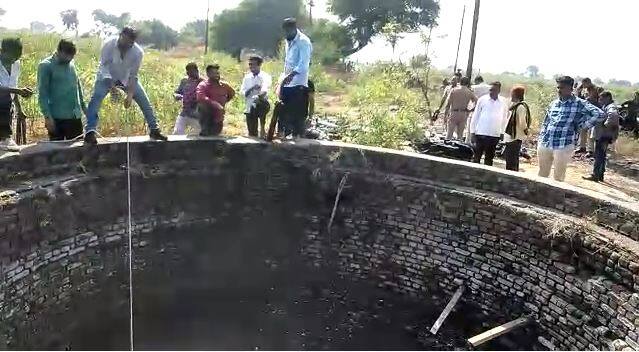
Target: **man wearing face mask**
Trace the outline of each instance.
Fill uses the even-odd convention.
[[[45,124],[51,141],[70,140],[82,135],[83,130],[82,117],[86,112],[86,106],[84,101],[82,88],[74,65],[72,61],[77,51],[75,44],[62,38],[58,45],[56,53],[42,61],[39,65],[37,75],[39,102],[40,110],[45,119]]]
[[[87,114],[87,123],[85,139],[86,144],[97,144],[96,135],[98,120],[98,113],[103,100],[109,92],[117,101],[119,94],[119,90],[125,91],[126,95],[123,106],[128,109],[134,100],[141,109],[150,131],[150,139],[166,141],[167,137],[161,134],[154,111],[146,93],[138,79],[138,74],[144,54],[143,50],[136,42],[138,34],[138,30],[127,26],[121,31],[119,36],[107,40],[101,50],[100,62],[93,95],[89,104]]]

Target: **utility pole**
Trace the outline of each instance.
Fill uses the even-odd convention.
[[[210,4],[210,0],[207,0],[207,6],[205,32],[205,48],[204,52],[205,56],[208,52],[209,42],[209,20]]]
[[[475,0],[475,5],[473,21],[472,31],[468,63],[466,75],[469,79],[472,77],[472,73],[474,57],[475,48],[477,31],[478,22],[479,18],[480,4],[481,0]]]
[[[457,49],[456,56],[453,73],[457,73],[458,64],[458,60],[459,56],[460,46],[462,38],[463,29],[465,16],[466,9],[466,5],[464,5],[461,23]]]
[[[314,2],[314,0],[310,0],[308,1],[309,13],[309,23],[311,27],[313,25],[313,21],[312,10],[315,5]]]

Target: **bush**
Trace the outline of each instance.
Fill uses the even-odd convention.
[[[391,148],[398,148],[410,141],[416,140],[423,135],[424,108],[424,100],[418,91],[406,88],[407,79],[406,70],[404,66],[393,64],[381,64],[371,66],[362,71],[353,84],[348,87],[348,93],[347,102],[354,111],[342,117],[342,125],[345,126],[343,134],[346,140],[354,143]]]

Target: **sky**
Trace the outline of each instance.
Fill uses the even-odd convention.
[[[529,65],[536,65],[544,75],[564,74],[600,78],[606,81],[613,78],[639,82],[639,69],[635,69],[635,64],[639,57],[639,43],[636,39],[637,28],[634,24],[639,13],[639,0],[608,0],[603,2],[595,0],[483,0],[481,5],[474,67],[482,72],[502,73],[507,72],[523,73]],[[191,20],[206,17],[206,0],[182,0],[178,2],[139,0],[0,0],[0,4],[7,12],[0,20],[0,26],[11,28],[28,28],[31,21],[40,21],[62,27],[58,12],[70,8],[79,10],[80,32],[85,32],[93,28],[91,13],[94,9],[100,8],[110,13],[131,12],[134,19],[158,18],[177,30]],[[463,6],[467,6],[459,59],[460,67],[465,68],[467,61],[474,0],[440,0],[441,11],[437,26],[434,30],[431,48],[435,66],[444,68],[454,64]],[[423,53],[425,49],[417,34],[408,34],[400,42],[394,53],[381,37],[374,39],[372,43],[354,56],[352,60],[363,63],[381,60],[406,60],[417,54]],[[225,9],[235,7],[242,0],[211,0],[211,16]],[[326,0],[315,0],[314,14],[318,17],[331,17],[326,10]],[[626,43],[632,43],[634,48],[622,49]]]

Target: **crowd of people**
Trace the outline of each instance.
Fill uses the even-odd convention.
[[[612,93],[594,85],[590,79],[585,78],[578,85],[569,75],[556,79],[558,98],[550,104],[545,114],[538,137],[537,150],[539,169],[538,176],[549,177],[552,171],[554,180],[565,181],[566,170],[574,155],[585,154],[594,157],[594,165],[592,174],[582,178],[596,182],[603,182],[608,150],[615,142],[619,134],[621,121],[619,110]],[[446,138],[462,140],[471,145],[474,152],[473,162],[480,163],[483,157],[485,165],[492,166],[498,145],[504,143],[503,155],[508,170],[519,171],[519,161],[523,143],[530,137],[532,117],[530,108],[525,99],[526,87],[518,85],[510,90],[510,101],[501,95],[502,86],[500,82],[485,83],[481,76],[476,77],[471,87],[469,78],[463,76],[457,71],[450,81],[443,80],[443,97],[440,105],[433,115],[433,120],[443,114],[446,131]],[[639,107],[639,91],[633,100],[626,102],[621,106],[628,110],[629,121],[635,121]]]
[[[50,140],[58,141],[79,139],[83,137],[85,144],[93,145],[97,144],[99,113],[103,101],[109,94],[114,102],[121,103],[128,109],[134,101],[141,110],[149,130],[149,136],[151,140],[166,141],[167,137],[160,130],[154,109],[138,77],[145,51],[137,43],[138,31],[132,27],[124,27],[118,36],[107,39],[101,49],[93,93],[87,105],[73,60],[77,52],[76,44],[66,39],[59,40],[56,52],[43,60],[38,66],[37,75],[38,102]],[[288,18],[283,21],[282,27],[286,41],[284,70],[274,90],[278,100],[274,110],[274,119],[282,138],[303,136],[310,107],[312,114],[314,85],[309,79],[310,62],[313,48],[310,39],[300,31],[294,18]],[[186,67],[186,77],[182,79],[174,94],[175,99],[182,102],[182,108],[175,122],[174,134],[184,134],[189,130],[202,136],[217,136],[223,131],[226,104],[236,97],[236,91],[230,83],[221,80],[220,67],[217,63],[206,65],[206,78],[201,78],[197,63],[188,63]],[[35,94],[31,87],[19,87],[20,64],[23,48],[20,38],[4,38],[0,47],[0,148],[7,150],[19,150],[13,138],[12,123],[15,115],[19,120],[25,118],[19,99],[28,99]],[[256,54],[248,58],[248,70],[238,90],[244,99],[247,130],[250,136],[266,137],[266,116],[270,110],[269,95],[273,82],[272,76],[260,69],[264,59]],[[86,116],[86,125],[81,121]]]
[[[73,60],[77,52],[76,44],[64,39],[59,42],[56,53],[42,60],[37,69],[38,102],[51,141],[84,139],[85,144],[97,144],[100,106],[107,96],[129,108],[134,100],[142,112],[152,140],[166,141],[167,137],[161,133],[153,107],[138,77],[145,52],[136,42],[139,33],[132,27],[125,27],[117,36],[106,40],[101,50],[93,93],[87,105]],[[574,154],[589,153],[595,160],[593,171],[588,180],[601,182],[604,178],[607,151],[617,138],[620,127],[619,109],[611,92],[596,86],[587,78],[576,85],[573,78],[566,76],[556,79],[558,97],[548,108],[539,132],[537,150],[540,177],[549,177],[552,170],[555,180],[565,180],[567,166]],[[458,70],[450,81],[444,80],[443,99],[433,118],[443,114],[449,140],[455,138],[472,145],[475,164],[483,160],[486,165],[492,166],[498,145],[504,143],[503,155],[508,170],[519,171],[519,160],[522,146],[530,134],[532,115],[525,98],[526,89],[522,86],[512,87],[509,101],[501,95],[502,87],[500,82],[485,83],[481,76],[475,77],[473,86]],[[314,85],[309,78],[310,64],[313,47],[309,38],[299,30],[295,18],[286,18],[281,26],[286,40],[284,70],[273,88],[273,78],[261,69],[264,59],[256,54],[248,58],[248,71],[239,85],[239,92],[244,100],[247,131],[249,136],[271,139],[277,122],[277,133],[283,138],[304,136],[306,121],[313,108]],[[184,134],[189,130],[202,136],[217,136],[223,131],[226,104],[237,96],[233,85],[222,80],[219,64],[206,65],[206,77],[202,79],[196,62],[186,64],[186,74],[175,91],[174,98],[183,104],[175,123],[174,134]],[[4,38],[0,47],[0,149],[15,150],[17,146],[12,137],[12,116],[25,119],[19,99],[27,99],[34,95],[34,89],[19,86],[20,62],[22,44],[19,38]],[[639,91],[633,100],[621,105],[635,121],[639,107]],[[272,110],[269,101],[271,89],[278,99]],[[267,133],[266,118],[271,109],[273,114]],[[86,115],[86,127],[81,121]]]

